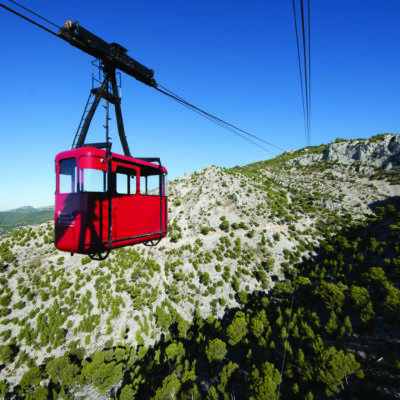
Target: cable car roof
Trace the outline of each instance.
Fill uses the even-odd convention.
[[[126,156],[111,152],[109,152],[109,158],[116,160],[122,161],[126,163],[140,166],[149,168],[153,170],[155,169],[160,170],[166,174],[168,169],[161,165],[160,159],[156,158],[138,158]],[[65,151],[60,153],[56,157],[57,162],[62,159],[71,158],[78,158],[81,156],[95,156],[105,158],[107,158],[107,151],[103,149],[99,149],[94,147],[83,147]],[[154,162],[150,162],[150,160],[159,163],[159,165],[155,164]]]

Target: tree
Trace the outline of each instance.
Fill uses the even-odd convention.
[[[178,363],[180,359],[185,356],[185,350],[181,341],[177,344],[174,342],[167,347],[165,351],[166,355],[166,359],[172,361],[173,361],[177,359]]]
[[[61,374],[65,368],[66,368],[69,363],[69,361],[68,357],[63,357],[57,358],[48,362],[46,366],[46,372],[49,376],[52,381],[56,383],[59,381],[62,381]]]
[[[234,345],[235,345],[240,342],[247,333],[248,331],[247,327],[247,323],[244,317],[244,315],[242,316],[238,316],[239,312],[237,314],[232,322],[228,327],[227,330],[227,334],[229,338],[229,344]]]
[[[264,330],[264,323],[257,317],[253,317],[249,325],[250,331],[256,338],[260,338]]]
[[[48,389],[45,387],[39,385],[37,386],[36,386],[32,394],[30,391],[26,394],[26,400],[47,400],[48,398]]]
[[[253,396],[250,397],[250,400],[269,400],[276,399],[276,392],[277,388],[281,381],[281,376],[278,370],[274,366],[274,365],[266,361],[261,367],[260,371],[256,368],[253,369],[251,377],[250,386],[251,391],[252,389]]]
[[[209,344],[206,349],[206,354],[209,361],[211,363],[214,361],[221,361],[225,356],[227,352],[226,345],[223,341],[217,338],[209,342]]]
[[[0,361],[5,364],[9,364],[13,362],[14,359],[18,352],[18,350],[15,346],[8,344],[10,345],[0,345]]]
[[[230,226],[229,222],[225,219],[221,222],[220,227],[220,229],[226,232],[228,232],[230,227]]]
[[[384,308],[384,314],[387,319],[392,322],[398,321],[399,320],[400,310],[400,290],[392,286],[389,286],[388,291],[389,292],[385,299],[383,304]]]
[[[346,316],[340,329],[340,336],[342,337],[346,334],[351,334],[353,331],[352,325],[349,316]]]
[[[355,359],[354,354],[345,354],[342,350],[338,351],[335,347],[331,347],[328,349],[324,349],[323,346],[315,346],[319,348],[319,352],[317,364],[317,380],[324,383],[327,396],[331,397],[333,395],[340,392],[339,385],[342,386],[344,378],[348,375],[355,373],[357,377],[362,378],[364,375],[360,365]]]
[[[207,400],[218,400],[219,398],[217,391],[214,386],[211,386],[207,394]]]
[[[116,382],[123,377],[122,364],[118,364],[114,361],[109,362],[105,362],[105,358],[108,352],[97,352],[93,357],[93,361],[84,361],[82,364],[82,375],[86,381],[90,382],[99,389],[99,393],[104,393],[108,388],[110,386],[116,383]]]
[[[375,314],[373,310],[372,302],[371,302],[368,290],[364,287],[352,286],[350,289],[350,296],[352,305],[356,310],[359,314],[361,320],[365,323],[369,322],[373,317],[374,319]]]
[[[201,283],[206,286],[210,283],[210,277],[209,273],[205,271],[201,274],[200,279]]]
[[[1,380],[0,383],[0,394],[1,396],[5,396],[8,391],[8,387],[9,385],[7,381],[5,380]]]
[[[238,294],[238,296],[240,303],[245,304],[247,303],[247,292],[243,290],[241,290]]]
[[[22,377],[20,383],[19,383],[21,387],[26,389],[34,386],[40,382],[42,378],[42,372],[40,367],[39,366],[35,366],[26,372]]]
[[[236,293],[237,291],[238,293],[240,286],[240,285],[237,277],[235,275],[232,279],[232,287]]]
[[[135,398],[136,392],[131,385],[127,385],[122,388],[121,393],[119,399],[122,400],[131,400]]]
[[[330,315],[330,318],[325,327],[326,331],[331,335],[335,335],[338,329],[338,324],[339,322],[337,317],[334,311],[332,311]]]
[[[219,383],[218,388],[224,395],[225,400],[230,398],[227,395],[228,390],[227,386],[230,379],[235,370],[239,369],[239,365],[235,363],[230,362],[226,365],[225,365],[219,376],[220,378],[220,385]]]
[[[46,372],[54,383],[60,382],[62,385],[70,387],[75,383],[76,377],[79,373],[79,367],[75,364],[71,364],[69,358],[66,356],[62,356],[64,357],[57,358],[48,362],[46,366]]]
[[[4,307],[6,307],[10,304],[12,296],[12,293],[10,293],[5,295],[1,297],[0,298],[0,305]]]
[[[302,382],[308,382],[312,380],[313,374],[313,369],[311,363],[305,357],[305,355],[301,348],[300,348],[297,353],[295,358],[295,362],[293,363],[292,364],[299,375]]]
[[[164,400],[168,399],[174,400],[177,398],[177,394],[180,390],[181,384],[177,376],[174,373],[168,376],[163,380],[162,387],[158,389],[153,399],[156,400]]]
[[[341,308],[343,305],[346,297],[344,292],[348,287],[340,282],[338,284],[330,283],[322,281],[319,287],[316,291],[325,303],[326,307],[331,310],[336,310],[339,315],[341,312]]]

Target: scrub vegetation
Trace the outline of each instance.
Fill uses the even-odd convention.
[[[384,178],[376,187],[375,170],[360,177],[360,167],[314,160],[308,164],[300,162],[325,153],[327,146],[318,146],[248,166],[229,169],[210,167],[170,183],[170,235],[154,249],[137,246],[117,250],[105,261],[95,262],[86,257],[57,252],[52,245],[52,225],[47,223],[11,233],[0,242],[0,394],[8,398],[49,399],[85,398],[156,399],[274,399],[375,398],[394,399],[400,391],[400,320],[400,205],[398,196],[388,196],[399,188]]]

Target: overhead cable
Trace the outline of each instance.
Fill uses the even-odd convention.
[[[308,66],[309,78],[308,82],[309,86],[308,90],[309,96],[309,105],[308,103],[309,108],[308,112],[309,118],[308,132],[309,140],[310,141],[311,120],[311,30],[310,9],[310,0],[308,0]]]
[[[268,152],[275,156],[276,154],[261,144],[266,145],[281,151],[285,150],[263,139],[228,122],[202,109],[187,101],[162,85],[158,85],[155,89],[161,93],[178,102],[186,107],[218,125],[223,128]],[[0,6],[16,15],[50,33],[58,37],[58,34],[52,31],[44,26],[8,7],[1,3]],[[12,3],[20,7],[26,11],[32,14],[57,28],[61,29],[59,26],[38,14],[25,7],[13,0],[8,0]]]
[[[37,26],[51,34],[58,37],[58,35],[54,32],[40,24],[27,17],[8,7],[1,3],[0,2],[0,7],[1,7],[20,17],[29,22]]]
[[[172,99],[178,102],[187,108],[197,113],[203,117],[215,123],[221,127],[227,130],[240,137],[258,147],[272,154],[272,155],[276,155],[275,153],[256,142],[241,134],[237,131],[227,125],[204,114],[196,109],[191,107],[186,103],[182,101],[161,89],[162,90],[158,89],[157,90],[166,95]]]
[[[59,29],[60,27],[54,23],[36,13],[20,4],[13,0],[8,0],[12,3],[29,12],[30,13],[43,20],[50,24]]]
[[[159,84],[156,90],[168,96],[174,100],[184,105],[193,111],[194,111],[214,122],[236,134],[244,138],[243,134],[253,138],[261,142],[278,150],[284,151],[283,149],[253,134],[240,128],[209,113],[205,111],[185,100],[181,97],[177,95],[170,90]],[[253,141],[246,138],[248,140],[252,143],[258,145]],[[270,151],[261,146],[258,146],[265,150],[271,152]]]
[[[310,1],[307,0],[307,18],[305,21],[305,12],[303,0],[300,0],[300,7],[301,11],[300,15],[301,21],[301,38],[299,38],[298,26],[297,22],[298,16],[296,12],[295,0],[292,0],[297,49],[298,61],[302,99],[303,113],[305,129],[305,133],[307,146],[310,145],[310,129],[311,123],[310,119],[311,109],[311,48],[310,21]],[[302,42],[302,54],[300,54],[300,39]],[[306,42],[308,42],[308,46],[306,46]]]
[[[307,140],[307,129],[306,116],[304,96],[303,78],[301,62],[300,49],[298,31],[297,24],[297,20],[295,4],[295,0],[292,0],[293,7],[294,21],[296,38],[297,50],[298,59],[298,63],[300,78],[301,92],[302,102],[303,112],[304,124],[306,140]]]

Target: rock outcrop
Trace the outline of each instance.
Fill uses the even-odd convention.
[[[337,142],[328,145],[323,155],[323,160],[329,162],[337,162],[341,164],[352,164],[356,163],[363,164],[367,164],[375,167],[389,169],[400,166],[400,135],[387,134],[385,135],[379,135],[368,140],[363,139],[347,141]]]

